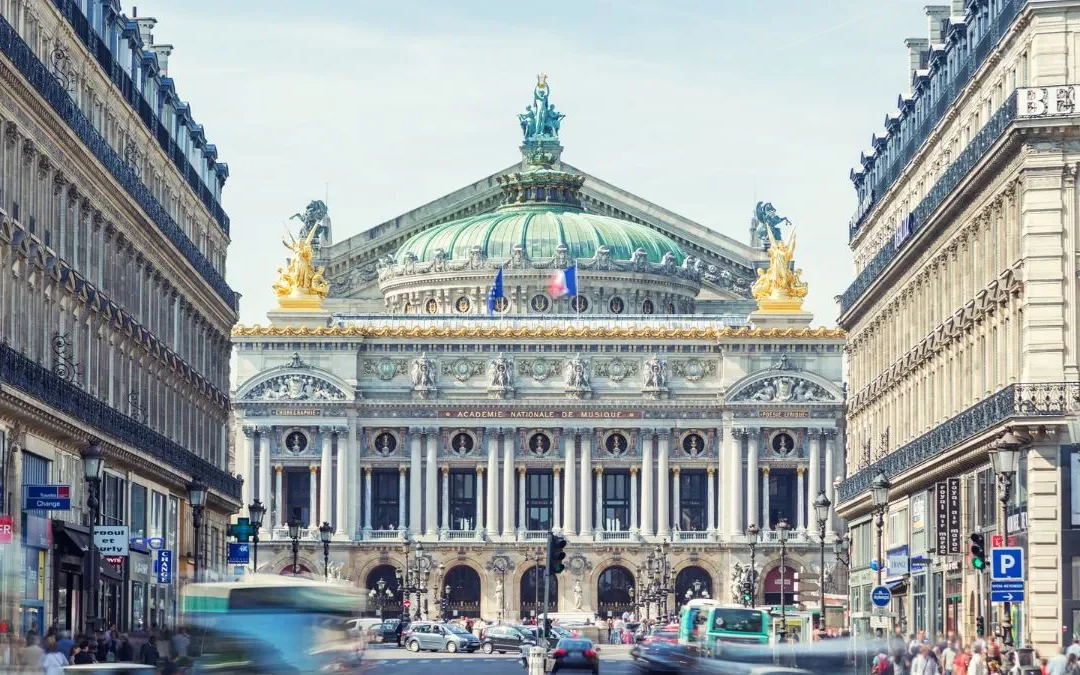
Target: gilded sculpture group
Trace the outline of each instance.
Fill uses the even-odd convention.
[[[278,267],[278,278],[272,287],[282,307],[291,306],[318,307],[329,292],[329,285],[323,276],[324,268],[315,266],[312,262],[314,251],[312,242],[319,228],[312,227],[298,238],[289,237],[291,241],[283,241],[284,245],[293,253],[286,268]]]

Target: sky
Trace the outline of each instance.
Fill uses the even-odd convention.
[[[222,203],[232,222],[227,280],[241,295],[241,323],[263,323],[274,303],[270,287],[287,253],[281,242],[286,220],[312,200],[327,198],[337,242],[507,167],[519,159],[520,130],[516,115],[530,100],[537,73],[547,73],[552,103],[566,115],[560,133],[566,162],[692,220],[746,243],[755,202],[769,200],[798,227],[796,262],[810,288],[806,306],[819,325],[834,325],[838,312],[835,299],[854,278],[846,226],[857,203],[848,174],[908,87],[906,37],[926,36],[925,0],[667,0],[549,0],[545,2],[309,0],[146,0],[137,4],[139,16],[155,16],[154,43],[175,45],[167,67],[179,94],[231,170]]]

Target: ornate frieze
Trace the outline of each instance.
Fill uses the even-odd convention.
[[[385,381],[388,381],[399,375],[405,375],[408,371],[408,362],[405,360],[385,358],[386,357],[373,361],[364,360],[361,373],[365,376],[373,376]]]
[[[491,398],[501,399],[514,397],[514,366],[513,361],[504,357],[502,353],[500,353],[491,363],[491,376],[488,388],[488,393]]]
[[[583,359],[578,353],[567,363],[565,378],[565,393],[568,398],[579,399],[590,398],[592,391],[590,381],[591,365],[588,359]]]
[[[705,377],[714,375],[716,372],[716,363],[711,360],[705,360],[697,358],[692,358],[688,359],[675,359],[671,361],[671,369],[673,374],[692,382],[699,381]]]
[[[473,377],[484,373],[485,369],[485,365],[483,361],[479,360],[472,360],[462,357],[450,362],[443,362],[440,367],[440,374],[446,376],[452,376],[457,382],[466,382]]]
[[[518,374],[524,376],[528,376],[538,381],[544,381],[553,376],[558,376],[562,373],[563,363],[560,359],[547,359],[539,358],[537,359],[521,359],[516,361],[517,365]]]
[[[605,377],[619,383],[628,377],[638,374],[639,369],[639,365],[637,361],[623,359],[617,356],[611,359],[597,359],[594,365],[594,374],[599,377]]]
[[[740,389],[728,399],[732,402],[791,403],[816,402],[822,401],[831,402],[839,401],[836,396],[821,386],[804,378],[792,375],[785,375],[765,378]]]
[[[254,387],[244,396],[244,400],[285,401],[345,400],[347,397],[345,393],[330,383],[313,375],[299,374],[294,373],[274,376]]]
[[[419,358],[413,360],[410,367],[414,396],[421,399],[434,398],[437,393],[436,383],[437,377],[437,363],[425,354],[421,354]]]

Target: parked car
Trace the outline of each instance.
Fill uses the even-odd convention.
[[[351,637],[361,637],[365,635],[370,631],[379,627],[385,622],[382,619],[369,617],[361,617],[347,620],[345,625],[347,634]]]
[[[403,646],[402,635],[408,628],[411,622],[407,619],[403,620],[399,618],[391,618],[383,621],[380,627],[376,629],[378,636],[381,642]]]
[[[551,672],[570,670],[586,670],[591,671],[596,675],[599,671],[599,648],[595,646],[591,640],[576,638],[560,640],[552,654],[554,665]]]
[[[509,625],[497,625],[485,628],[480,638],[481,648],[485,653],[490,654],[496,651],[500,653],[517,652],[521,650],[523,646],[533,646],[537,642],[535,636],[515,626]]]
[[[412,623],[407,631],[403,634],[402,639],[407,649],[414,652],[418,652],[422,650],[456,652],[460,651],[472,653],[480,648],[480,640],[457,625],[424,621]]]

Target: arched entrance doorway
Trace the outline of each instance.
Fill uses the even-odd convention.
[[[446,573],[443,592],[446,593],[446,587],[450,588],[446,596],[445,613],[448,618],[467,616],[472,617],[480,617],[481,582],[478,573],[469,567],[461,565],[451,569]]]
[[[794,591],[796,575],[796,570],[790,566],[783,568],[778,566],[767,573],[764,577],[762,585],[763,599],[765,605],[786,605],[790,606],[795,604],[795,595]]]
[[[625,612],[631,612],[635,610],[632,600],[630,590],[634,585],[634,578],[631,572],[624,567],[616,565],[603,570],[598,580],[597,591],[597,608],[602,618],[617,616]]]
[[[280,574],[284,576],[295,576],[310,575],[312,571],[302,563],[299,563],[294,567],[292,563],[287,563],[281,571]]]
[[[520,584],[520,617],[525,618],[542,615],[543,609],[543,603],[546,567],[542,565],[530,567],[523,575]],[[557,577],[551,577],[549,583],[548,612],[558,612],[558,582]]]
[[[681,605],[693,599],[714,597],[714,592],[711,575],[705,570],[698,566],[689,566],[682,569],[675,578],[675,601],[677,605]]]
[[[395,615],[402,611],[402,605],[395,566],[383,564],[375,567],[367,575],[363,591],[367,593],[367,607],[368,611],[380,617]]]

